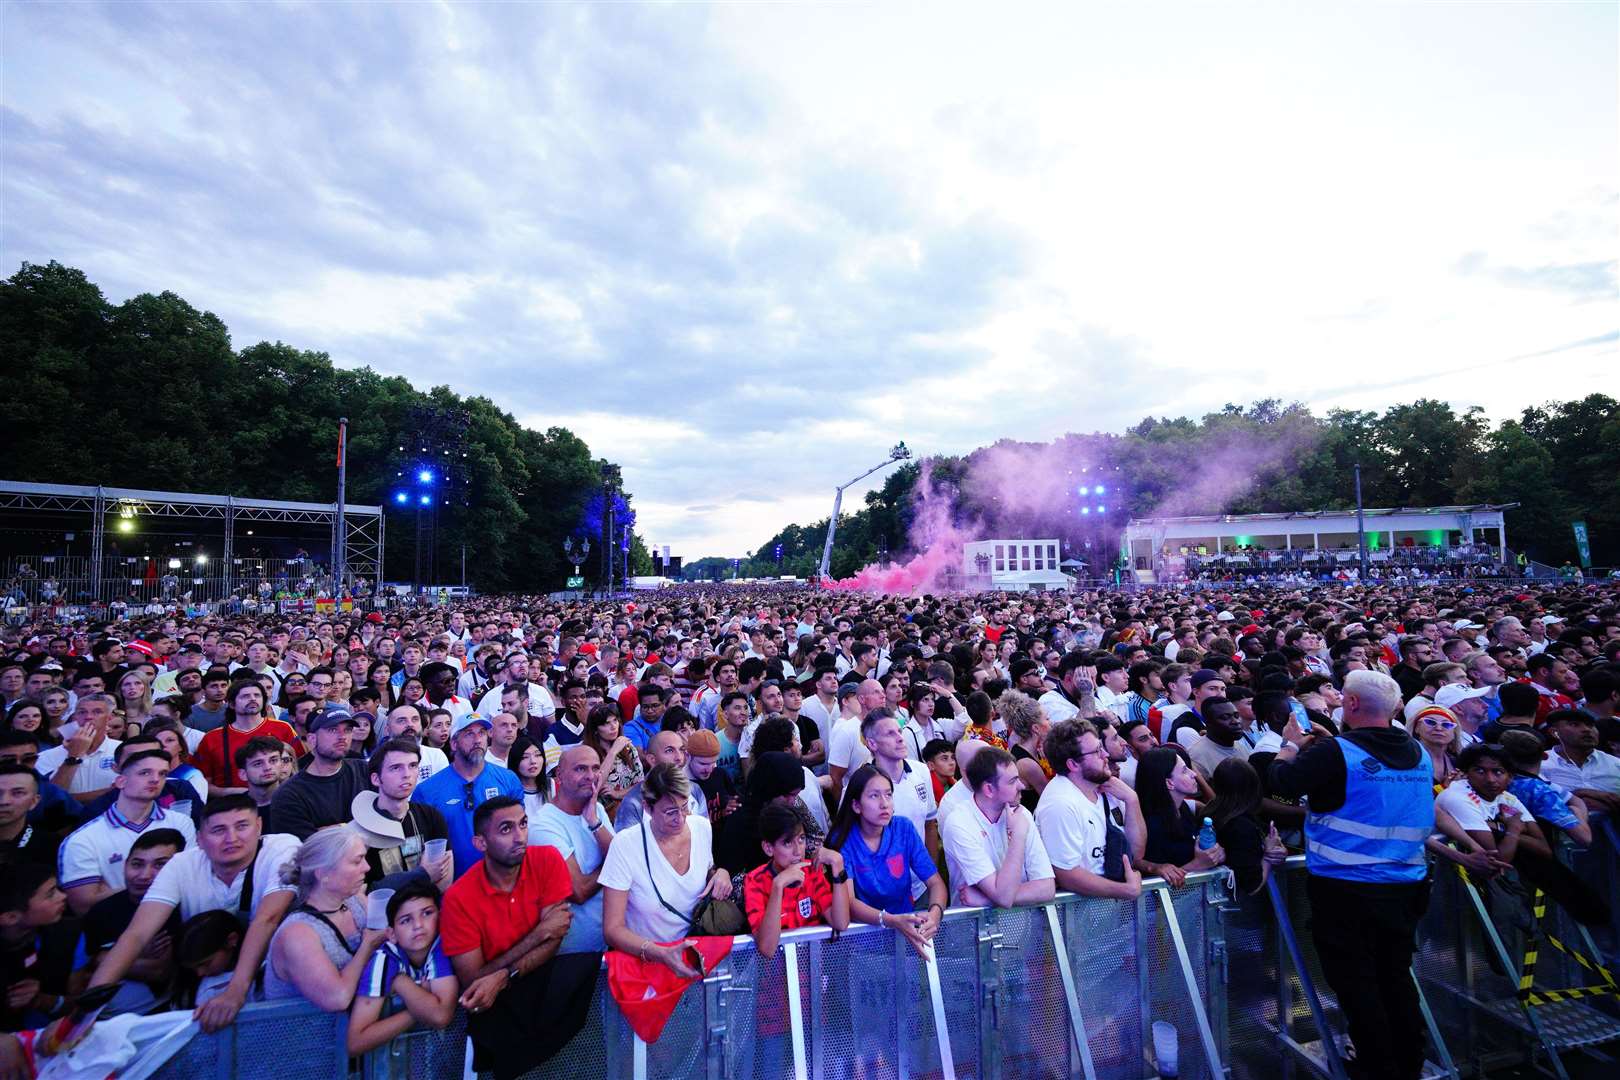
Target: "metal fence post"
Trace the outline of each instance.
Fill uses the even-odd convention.
[[[979,1014],[980,1061],[983,1080],[999,1080],[1001,1074],[999,1018],[999,994],[1000,982],[997,953],[1002,943],[1003,936],[996,924],[997,915],[994,909],[981,909],[976,918],[976,940],[978,944],[980,981]]]

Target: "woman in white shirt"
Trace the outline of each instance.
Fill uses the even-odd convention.
[[[652,768],[643,784],[644,815],[641,822],[615,835],[598,877],[603,897],[603,933],[607,946],[643,959],[663,962],[684,979],[701,975],[683,958],[680,943],[686,938],[692,910],[705,895],[726,900],[732,889],[727,870],[712,865],[712,829],[706,818],[688,813],[689,780],[683,766],[664,763]]]

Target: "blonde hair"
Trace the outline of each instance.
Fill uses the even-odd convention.
[[[1044,712],[1036,700],[1021,691],[1007,690],[997,700],[997,711],[1017,738],[1021,740],[1029,738],[1033,735],[1036,725],[1045,719]]]

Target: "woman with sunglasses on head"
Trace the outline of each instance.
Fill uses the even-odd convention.
[[[308,681],[307,677],[301,672],[293,672],[285,675],[282,680],[280,692],[275,705],[284,715],[290,708],[291,699],[305,695],[307,691]]]

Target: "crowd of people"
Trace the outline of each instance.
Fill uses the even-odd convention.
[[[296,998],[349,1016],[348,1051],[362,1054],[415,1027],[444,1028],[464,1009],[478,1067],[513,1076],[555,1054],[581,1030],[601,971],[630,1005],[677,990],[713,965],[712,941],[743,933],[772,953],[785,929],[864,923],[895,930],[926,958],[948,907],[1038,905],[1059,892],[1130,899],[1154,876],[1178,888],[1195,872],[1227,866],[1241,894],[1257,894],[1291,851],[1307,852],[1323,968],[1349,1017],[1358,1075],[1408,1076],[1423,1034],[1412,992],[1364,978],[1370,939],[1384,975],[1401,967],[1403,922],[1428,876],[1459,866],[1478,881],[1523,878],[1590,924],[1607,920],[1604,904],[1560,855],[1620,807],[1620,593],[1611,585],[1462,582],[896,597],[779,586],[683,586],[628,601],[487,597],[430,609],[333,615],[159,614],[67,626],[36,619],[0,633],[0,895],[5,1032],[37,1030],[97,986],[116,988],[106,1013],[191,1009],[205,1031],[229,1026],[247,1001]],[[1363,777],[1392,781],[1368,796]],[[1368,825],[1386,811],[1406,824]]]

